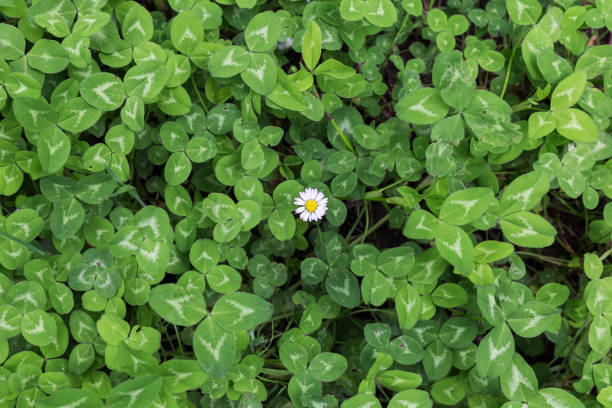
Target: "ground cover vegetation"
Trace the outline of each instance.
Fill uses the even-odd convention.
[[[82,408],[199,407],[398,408],[402,407],[547,408],[612,407],[612,281],[610,264],[612,224],[612,138],[609,131],[612,108],[612,0],[477,0],[351,0],[0,0],[0,407]]]

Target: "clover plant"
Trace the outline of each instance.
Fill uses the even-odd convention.
[[[427,408],[438,407],[503,408],[612,408],[612,201],[612,0],[141,0],[0,0],[0,407],[58,408],[191,408]]]

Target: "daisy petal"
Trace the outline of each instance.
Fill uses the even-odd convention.
[[[304,212],[305,211],[306,211],[305,207],[303,206],[300,207],[295,210],[295,213],[299,214]]]
[[[300,218],[304,221],[307,222],[309,217],[309,213],[306,211],[305,211],[300,214]]]
[[[315,200],[318,202],[320,202],[324,197],[323,193],[321,192],[317,192]]]
[[[298,198],[295,199],[294,202],[295,205],[303,205],[301,206],[305,205],[305,200],[302,200],[304,199],[298,197]]]

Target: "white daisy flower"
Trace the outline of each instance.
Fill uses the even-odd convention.
[[[306,190],[300,193],[300,196],[295,199],[294,204],[300,206],[295,210],[296,214],[300,214],[300,218],[304,221],[317,221],[323,218],[327,210],[327,206],[328,198],[324,197],[324,194],[313,188],[306,188]]]

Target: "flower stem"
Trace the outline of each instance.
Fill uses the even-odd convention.
[[[316,225],[320,241],[320,244],[323,245],[322,233],[321,232],[319,224],[317,223]]]

